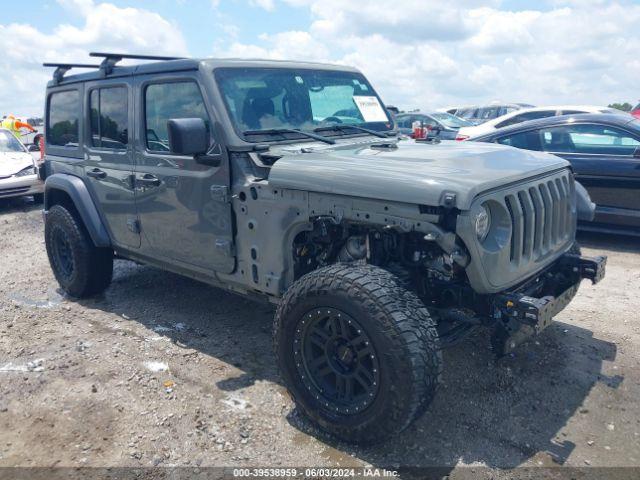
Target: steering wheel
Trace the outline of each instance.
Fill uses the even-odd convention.
[[[321,123],[327,123],[331,122],[341,124],[344,122],[341,119],[336,116],[330,116],[325,118],[324,118]]]

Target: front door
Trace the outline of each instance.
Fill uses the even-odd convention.
[[[173,155],[169,149],[167,120],[181,118],[202,118],[211,131],[213,115],[196,75],[174,74],[160,80],[140,77],[136,80],[136,91],[140,127],[136,134],[136,172],[135,179],[137,208],[139,213],[142,238],[141,253],[192,269],[230,273],[235,269],[235,258],[232,231],[231,205],[228,193],[230,177],[227,157],[211,135],[211,156],[219,156],[219,166],[205,165],[197,162],[193,156]]]
[[[595,222],[625,227],[640,228],[640,159],[637,155],[640,147],[640,138],[622,129],[602,124],[575,124],[548,128],[541,131],[541,139],[544,150],[562,157],[571,162],[577,179],[588,191],[592,201],[597,205]]]
[[[129,107],[132,103],[132,88],[126,84],[108,83],[101,82],[99,88],[89,86],[86,100],[89,106],[90,117],[88,122],[85,146],[85,175],[105,221],[114,245],[127,248],[140,246],[140,239],[133,187],[133,152],[130,128],[132,114]]]

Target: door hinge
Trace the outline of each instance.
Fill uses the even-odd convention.
[[[223,203],[229,203],[230,200],[229,195],[229,190],[227,186],[212,185],[210,189],[211,198],[215,201]]]
[[[140,222],[138,219],[134,218],[128,218],[126,222],[128,230],[135,234],[139,234],[140,232]]]

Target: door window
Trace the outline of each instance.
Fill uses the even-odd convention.
[[[502,128],[508,126],[517,124],[526,121],[544,118],[551,117],[555,115],[555,111],[547,110],[549,111],[542,111],[528,112],[516,115],[499,123],[494,127],[498,128]]]
[[[483,120],[487,120],[499,117],[501,114],[501,107],[495,106],[497,107],[487,107],[481,108],[476,118],[482,119]]]
[[[433,119],[429,117],[424,115],[420,115],[415,118],[415,120],[420,121],[425,127],[429,127],[434,128],[437,126],[437,122],[433,120]]]
[[[477,115],[478,109],[474,108],[470,108],[468,109],[463,109],[458,111],[457,116],[459,116],[465,119],[472,119],[477,118]]]
[[[168,120],[180,118],[202,118],[209,128],[209,120],[201,93],[197,84],[191,81],[152,84],[146,88],[145,95],[146,144],[149,151],[169,153],[169,146],[167,124]]]
[[[57,146],[79,148],[79,113],[81,110],[79,90],[71,90],[69,91],[57,92],[52,94],[49,101],[48,123],[46,129],[47,140],[48,144]]]
[[[399,128],[411,128],[411,117],[407,116],[398,116],[400,117],[396,117],[396,123]]]
[[[541,149],[538,131],[528,131],[502,137],[496,140],[500,144],[512,146],[517,148],[540,151]]]
[[[551,152],[560,152],[586,154],[615,155],[632,156],[640,145],[640,141],[629,133],[617,128],[605,125],[591,124],[579,124],[549,128],[541,130],[541,135],[543,150]]]
[[[128,106],[127,97],[128,93],[126,87],[110,87],[92,90],[90,96],[90,109],[91,143],[94,147],[118,150],[122,150],[126,149],[128,142]]]

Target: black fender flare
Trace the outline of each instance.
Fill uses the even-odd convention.
[[[50,192],[53,190],[59,190],[64,192],[69,196],[80,216],[95,246],[100,247],[110,247],[111,243],[108,232],[103,222],[84,182],[78,177],[70,174],[56,173],[46,178],[45,185],[45,214],[51,206],[51,197]]]
[[[595,216],[596,204],[592,202],[588,192],[578,181],[575,182],[577,215],[578,220],[592,222]]]

